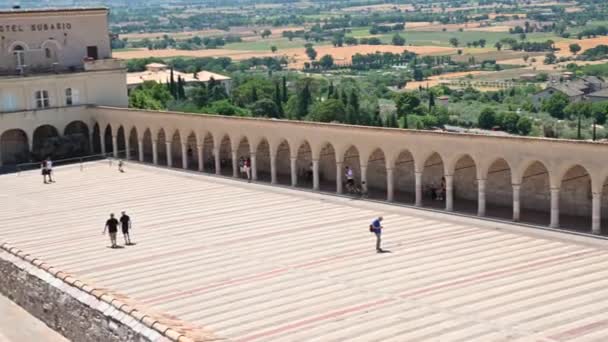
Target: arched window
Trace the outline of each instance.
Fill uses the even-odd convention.
[[[36,108],[46,108],[50,107],[50,102],[48,94],[48,91],[45,90],[35,91]]]
[[[24,66],[25,66],[25,49],[20,45],[16,45],[13,49],[13,53],[15,57],[16,66],[20,69]]]
[[[66,104],[67,106],[80,104],[79,103],[79,93],[77,89],[70,88],[66,88],[65,90],[65,94]]]

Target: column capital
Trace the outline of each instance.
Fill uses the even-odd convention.
[[[592,192],[592,196],[595,197],[601,198],[602,194],[601,192]]]

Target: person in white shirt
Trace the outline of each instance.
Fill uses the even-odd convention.
[[[47,158],[45,162],[46,175],[47,173],[49,180],[49,182],[53,183],[54,182],[52,178],[52,170],[53,164],[49,157]],[[46,182],[46,177],[45,180]]]

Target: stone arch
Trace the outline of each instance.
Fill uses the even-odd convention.
[[[129,131],[129,135],[128,139],[129,143],[129,150],[130,158],[132,159],[139,160],[139,137],[137,128],[134,125]]]
[[[126,158],[126,131],[123,125],[121,125],[116,132],[116,140],[117,146],[115,146],[119,158]]]
[[[477,170],[477,166],[474,159],[470,155],[466,154],[457,159],[453,166],[452,172],[453,178],[453,188],[454,210],[457,211],[471,213],[476,213],[478,208],[478,193]]]
[[[336,191],[336,152],[333,145],[329,142],[324,144],[320,150],[319,157],[319,188],[321,191],[334,192]]]
[[[73,147],[72,156],[82,156],[93,153],[90,149],[90,134],[89,129],[87,124],[82,121],[77,120],[69,123],[64,129],[64,136],[70,143]]]
[[[567,169],[563,174],[560,180],[559,209],[560,215],[559,221],[561,227],[583,231],[590,232],[591,226],[592,198],[592,194],[591,177],[587,169],[582,166],[577,164]]]
[[[277,183],[287,185],[291,184],[291,149],[289,143],[285,138],[280,143],[276,148],[275,158],[277,178]]]
[[[422,194],[424,206],[439,208],[444,208],[445,198],[442,192],[442,182],[444,181],[445,169],[443,159],[439,153],[433,152],[425,159],[421,165],[422,173]]]
[[[171,136],[171,161],[172,167],[181,168],[182,166],[182,139],[180,131],[177,128]]]
[[[387,199],[387,161],[385,153],[381,148],[376,148],[369,156],[367,160],[367,183],[368,193],[370,198]]]
[[[214,149],[215,143],[214,136],[209,132],[203,135],[202,141],[203,145],[203,172],[215,173],[215,154]]]
[[[196,134],[193,130],[187,137],[185,143],[186,141],[186,150],[188,163],[187,167],[188,169],[197,170],[199,169],[199,163],[200,163],[198,155],[197,144],[198,142]]]
[[[313,177],[312,170],[313,156],[313,152],[311,146],[308,141],[305,140],[299,144],[298,148],[296,152],[296,167],[298,178],[297,185],[302,187],[309,188],[313,188]]]
[[[167,164],[167,137],[164,128],[160,128],[157,133],[156,135],[157,155],[158,164],[161,165],[166,166]]]
[[[361,159],[359,149],[354,145],[350,145],[345,151],[342,158],[343,165],[341,170],[337,170],[335,171],[340,172],[344,175],[346,168],[348,167],[352,169],[356,186],[360,188],[363,188],[362,180],[363,178],[361,171]],[[342,176],[342,183],[346,182],[345,176]],[[343,190],[346,192],[346,189]]]
[[[34,130],[33,137],[33,143],[32,154],[35,160],[42,160],[48,157],[55,159],[60,156],[57,148],[59,144],[58,137],[59,139],[59,133],[57,129],[53,126],[49,125],[43,125],[38,127]]]
[[[93,139],[92,143],[92,147],[93,149],[92,153],[96,154],[100,154],[101,152],[101,134],[100,127],[99,123],[95,122],[93,126],[92,139]]]
[[[240,167],[241,162],[244,165],[247,161],[251,162],[251,152],[252,148],[249,140],[245,135],[238,141],[237,152],[237,159]],[[239,174],[239,177],[246,179],[252,175],[247,175],[246,169],[242,168],[242,169],[237,170]]]
[[[488,216],[510,219],[512,218],[513,206],[512,170],[508,162],[504,158],[499,158],[492,161],[485,174],[486,184],[485,194],[486,202],[486,210]]]
[[[535,224],[548,225],[550,221],[550,175],[547,167],[541,161],[531,161],[523,165],[525,166],[521,174],[520,202],[521,208],[521,221]]]
[[[415,171],[416,173],[415,164],[415,160],[413,154],[408,150],[403,150],[398,155],[394,164],[394,175],[395,193],[394,197],[395,201],[404,203],[413,204],[415,203]]]
[[[0,160],[2,165],[13,165],[28,162],[30,158],[28,137],[26,132],[20,129],[11,129],[3,132],[0,138]]]
[[[114,149],[112,137],[113,133],[112,127],[109,123],[105,128],[103,134],[104,137],[103,141],[106,155],[112,155]]]
[[[152,131],[150,128],[146,128],[143,134],[142,139],[144,162],[151,163],[153,163],[154,159],[153,154],[153,140],[154,140],[153,136]]]
[[[230,136],[226,133],[222,138],[220,142],[219,150],[220,160],[220,174],[227,176],[232,176],[233,172],[232,161],[232,145]]]
[[[257,145],[256,150],[257,174],[257,179],[261,181],[270,182],[271,180],[271,157],[270,144],[266,138],[262,138]]]

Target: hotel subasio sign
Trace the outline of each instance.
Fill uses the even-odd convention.
[[[71,30],[72,26],[71,23],[64,23],[60,22],[58,23],[50,23],[28,24],[0,24],[0,33],[19,32],[35,32],[56,31],[60,31]]]

